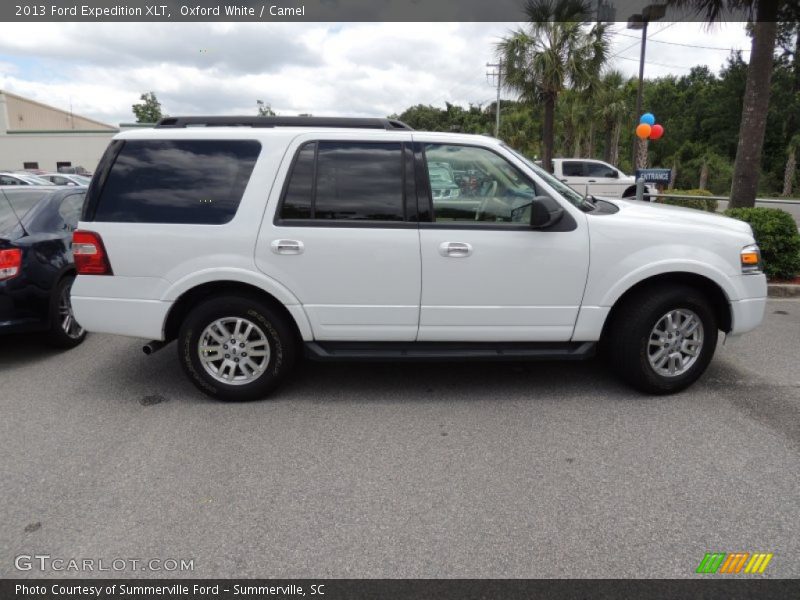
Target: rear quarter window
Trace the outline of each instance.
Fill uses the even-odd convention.
[[[18,188],[18,189],[0,191],[0,234],[4,233],[8,233],[15,229],[33,207],[46,196],[53,193],[47,190]]]
[[[98,197],[93,217],[94,221],[186,224],[223,224],[229,222],[235,215],[259,154],[261,146],[256,140],[130,140],[124,142],[106,178]]]

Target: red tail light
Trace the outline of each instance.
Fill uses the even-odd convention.
[[[110,263],[101,238],[99,234],[93,232],[76,230],[73,234],[72,250],[77,272],[80,275],[113,275]]]
[[[20,249],[14,248],[16,249],[8,249],[0,250],[0,281],[12,278],[18,275],[21,269],[22,253]]]

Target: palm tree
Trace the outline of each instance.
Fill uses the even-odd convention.
[[[755,204],[770,94],[770,89],[779,7],[783,10],[797,0],[669,0],[672,5],[692,8],[703,14],[707,22],[714,23],[727,11],[747,10],[749,18],[756,17],[752,32],[751,55],[748,67],[731,193],[730,207],[751,207]]]
[[[784,172],[784,178],[782,196],[789,197],[793,195],[793,185],[797,164],[797,152],[800,147],[800,134],[796,134],[790,141],[787,151],[787,159]]]
[[[542,156],[542,165],[551,172],[554,141],[554,119],[556,102],[560,93],[565,89],[572,88],[579,90],[586,89],[598,75],[608,56],[608,34],[603,24],[596,24],[590,28],[590,7],[581,0],[529,0],[525,10],[528,21],[527,25],[512,32],[497,45],[497,52],[506,69],[505,85],[507,89],[517,92],[523,101],[542,104],[544,108]]]
[[[610,70],[602,78],[598,97],[599,115],[604,127],[605,134],[604,151],[603,161],[617,165],[619,154],[619,143],[622,124],[628,119],[631,109],[628,104],[625,89],[625,80],[621,72],[616,70]]]

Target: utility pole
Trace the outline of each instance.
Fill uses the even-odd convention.
[[[499,137],[500,117],[500,96],[503,73],[503,61],[501,60],[497,63],[487,63],[486,66],[497,70],[495,71],[487,72],[487,78],[491,77],[492,79],[497,78],[497,86],[496,109],[495,138]]]

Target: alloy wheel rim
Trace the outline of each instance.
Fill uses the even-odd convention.
[[[214,380],[229,385],[246,385],[258,379],[266,370],[271,354],[269,341],[263,330],[252,321],[241,317],[225,317],[216,320],[209,324],[200,335],[197,348],[199,359],[205,370]]]
[[[648,341],[647,351],[649,364],[657,374],[666,377],[676,377],[684,374],[696,363],[702,351],[704,339],[704,331],[702,321],[696,313],[688,309],[683,308],[670,310],[658,320],[651,331]]]
[[[67,285],[62,291],[59,301],[59,318],[62,330],[70,339],[79,339],[84,333],[84,328],[79,324],[75,318],[71,303],[70,297],[71,285]]]

